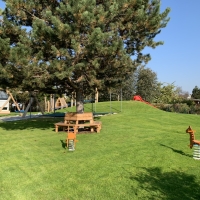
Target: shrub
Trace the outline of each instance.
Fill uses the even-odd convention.
[[[169,112],[185,113],[187,113],[188,114],[192,112],[192,113],[196,112],[198,110],[193,108],[192,107],[192,111],[191,112],[191,107],[186,103],[177,103],[173,104],[154,104],[156,107],[162,110]],[[200,110],[199,108],[199,112],[200,114]]]

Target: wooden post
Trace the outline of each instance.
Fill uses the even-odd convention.
[[[112,112],[111,99],[111,89],[109,90],[110,94],[110,115]]]
[[[73,96],[71,99],[71,106],[69,107],[73,107]]]
[[[72,108],[74,104],[76,107],[76,92],[72,92],[71,105]]]
[[[54,98],[52,94],[50,96],[50,109],[53,113],[54,109]]]
[[[49,114],[50,110],[50,101],[48,101],[47,104],[47,111]]]
[[[47,99],[45,95],[44,99],[45,105],[45,111],[47,111]]]
[[[95,92],[95,103],[98,103],[98,98],[99,94],[98,93],[98,89],[96,87]]]
[[[25,108],[25,104],[23,102],[22,109],[23,111]]]
[[[76,107],[76,92],[74,92],[74,103]]]
[[[20,110],[20,109],[18,105],[14,99],[11,93],[9,91],[8,94],[9,94],[11,98],[18,110],[19,112]]]

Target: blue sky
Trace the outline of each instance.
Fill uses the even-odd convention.
[[[171,8],[170,16],[170,20],[166,28],[162,29],[161,33],[156,37],[156,40],[164,41],[164,45],[160,46],[153,50],[148,48],[145,52],[150,52],[152,59],[146,66],[150,68],[157,73],[158,78],[160,82],[173,83],[177,86],[181,87],[183,91],[187,91],[191,93],[193,88],[196,86],[200,87],[200,14],[199,10],[200,6],[200,0],[162,0],[161,11],[167,7]]]
[[[150,68],[157,73],[158,80],[161,82],[170,84],[174,82],[175,85],[181,87],[183,91],[191,93],[193,88],[196,86],[200,87],[200,14],[199,10],[200,6],[200,0],[161,0],[161,12],[167,7],[171,7],[171,11],[169,15],[171,19],[170,20],[166,28],[162,29],[161,33],[154,39],[157,41],[164,41],[164,45],[159,46],[155,49],[146,48],[144,52],[151,54],[152,60],[146,66]],[[4,3],[0,0],[0,7],[4,9]]]

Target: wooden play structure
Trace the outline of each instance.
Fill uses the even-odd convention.
[[[195,140],[195,136],[194,134],[195,132],[191,127],[190,125],[186,130],[187,131],[185,132],[190,134],[190,144],[189,146],[191,149],[194,148],[193,157],[194,159],[199,160],[200,160],[200,142],[199,140]]]
[[[61,122],[55,123],[55,132],[58,132],[60,127],[61,127],[63,131],[67,130],[68,131],[69,129],[73,129],[75,134],[79,132],[79,129],[81,129],[87,132],[89,127],[89,131],[92,132],[96,131],[98,133],[100,132],[102,123],[99,121],[94,121],[93,114],[92,112],[79,113],[73,112],[68,112],[70,113],[66,113],[64,118],[64,122]]]
[[[22,117],[25,117],[27,113],[30,109],[33,102],[36,101],[36,102],[39,107],[39,108],[43,115],[44,115],[44,112],[41,105],[40,104],[36,96],[32,94],[32,95],[26,108],[24,112],[23,113]]]
[[[7,90],[6,92],[2,91],[0,91],[0,114],[10,114],[9,105],[10,100],[12,100],[15,105],[17,110],[20,112],[21,110],[18,104],[15,100],[12,94],[12,93]]]
[[[64,98],[60,98],[60,96],[55,103],[55,109],[57,109],[55,110],[64,108],[68,107],[68,106]]]
[[[8,97],[8,94],[6,92],[2,91],[0,91],[0,114],[9,114],[10,113],[9,106],[10,97]]]
[[[36,100],[37,105],[39,106],[40,110],[42,113],[43,115],[44,113],[42,107],[41,107],[39,102],[34,92],[31,93],[31,96],[28,104],[25,110],[21,109],[20,108],[19,104],[16,101],[13,96],[11,92],[7,90],[6,93],[4,91],[4,99],[0,97],[0,114],[8,114],[10,113],[9,108],[9,104],[10,100],[12,100],[16,108],[16,112],[22,113],[20,115],[23,117],[25,117],[27,113],[31,107],[31,106],[34,100],[35,102]]]
[[[67,103],[66,102],[64,97],[61,98],[60,96],[57,100],[55,100],[55,96],[54,95],[50,95],[50,100],[47,100],[46,96],[45,99],[45,111],[48,112],[54,112],[52,111],[68,107]]]

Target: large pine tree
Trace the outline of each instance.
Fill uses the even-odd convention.
[[[1,64],[0,68],[1,78],[1,84],[3,83],[10,87],[20,86],[22,90],[41,90],[50,91],[54,88],[60,92],[76,92],[77,106],[77,112],[83,112],[83,100],[84,96],[96,88],[101,88],[102,86],[113,87],[121,82],[130,74],[134,71],[139,64],[150,61],[150,55],[144,55],[140,52],[147,46],[154,48],[163,43],[154,41],[155,36],[160,33],[161,29],[165,27],[169,19],[167,17],[169,11],[168,7],[163,13],[160,13],[160,0],[77,0],[30,0],[26,1],[18,0],[6,0],[6,8],[3,14],[3,20],[0,28],[0,38],[3,42],[0,47],[4,49],[4,54],[0,55]]]

